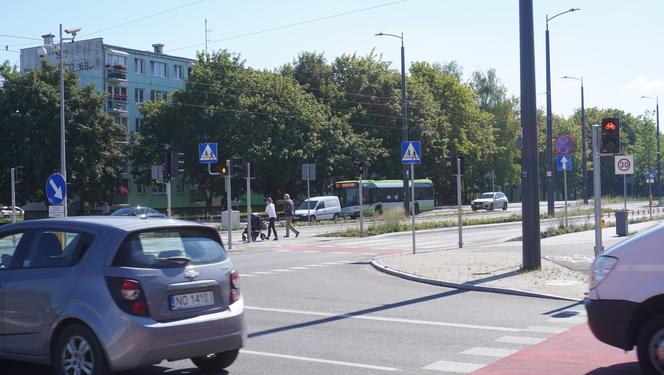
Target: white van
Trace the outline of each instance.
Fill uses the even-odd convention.
[[[585,304],[590,328],[597,339],[605,343],[627,351],[636,346],[640,366],[644,374],[664,374],[664,254],[661,247],[664,242],[664,223],[614,246],[596,258],[591,267],[590,289]]]
[[[296,220],[307,221],[311,217],[311,221],[322,220],[336,220],[340,217],[341,208],[339,198],[336,196],[317,196],[303,201],[296,209],[294,217]]]

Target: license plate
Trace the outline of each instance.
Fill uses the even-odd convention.
[[[170,296],[170,310],[178,310],[194,308],[214,305],[215,302],[213,292],[208,291],[206,292],[193,293],[174,295]]]

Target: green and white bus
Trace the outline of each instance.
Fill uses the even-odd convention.
[[[364,213],[367,215],[380,214],[386,209],[398,207],[403,207],[404,202],[403,195],[403,180],[362,180]],[[348,181],[339,181],[335,183],[336,192],[341,204],[341,215],[349,217],[359,217],[359,183],[356,179]],[[433,209],[434,205],[433,182],[428,179],[417,179],[415,182],[415,209],[416,213]],[[409,180],[409,193],[411,188]]]

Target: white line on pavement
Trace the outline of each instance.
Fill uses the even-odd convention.
[[[448,327],[498,331],[509,332],[519,332],[523,330],[516,328],[502,327],[483,325],[478,325],[444,322],[418,320],[362,315],[345,314],[341,313],[340,314],[320,312],[296,310],[271,308],[250,306],[245,306],[245,309],[250,310],[291,314],[317,316],[324,317],[337,317],[341,318],[365,320],[411,324]]]
[[[483,356],[498,357],[500,358],[505,357],[517,352],[517,350],[505,349],[494,348],[482,347],[474,347],[460,353],[462,354],[475,355]]]
[[[275,270],[270,270],[270,272],[293,272],[293,270],[287,269],[273,269]]]
[[[329,265],[337,265],[337,263],[335,262],[327,262],[322,264]]]
[[[447,361],[439,361],[422,368],[425,370],[442,371],[446,372],[461,373],[469,373],[478,370],[486,365],[480,364],[459,362]]]
[[[313,265],[307,265],[307,267],[327,267],[331,264],[315,264]]]
[[[275,274],[271,272],[267,272],[259,271],[258,272],[254,272],[254,274],[261,275],[273,275]]]
[[[302,267],[296,266],[298,267],[291,267],[288,269],[293,270],[306,270],[311,268],[306,267]]]
[[[379,366],[357,363],[338,361],[314,358],[281,354],[273,353],[262,352],[252,351],[243,349],[240,351],[244,354],[249,354],[272,357],[278,358],[312,362],[330,364],[335,365],[346,366],[369,369],[373,370],[392,371],[398,371],[398,369],[389,367]]]
[[[527,332],[548,333],[561,333],[567,330],[570,327],[559,327],[537,326],[529,326],[524,329],[521,331]]]
[[[546,339],[540,338],[531,337],[513,336],[504,336],[494,341],[502,343],[520,344],[529,345],[533,345],[538,344],[544,341]]]
[[[242,273],[241,272],[240,277],[254,277],[257,275],[250,274],[246,274]]]

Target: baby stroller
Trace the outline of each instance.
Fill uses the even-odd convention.
[[[267,229],[267,224],[265,218],[255,213],[251,213],[250,217],[251,223],[251,235],[252,241],[256,241],[259,236],[261,240],[266,240],[266,235],[262,231]],[[245,241],[247,240],[247,235],[248,225],[243,232],[242,236],[242,240]]]

